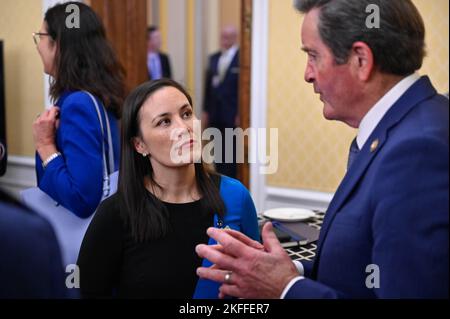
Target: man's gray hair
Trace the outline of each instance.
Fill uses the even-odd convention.
[[[316,8],[320,10],[318,27],[321,38],[334,54],[336,63],[343,64],[347,62],[352,45],[358,41],[364,42],[371,48],[376,64],[382,72],[403,76],[411,74],[421,68],[425,54],[425,29],[423,21],[417,9],[410,0],[294,0],[294,7],[302,13],[307,13]],[[368,16],[367,9],[371,4],[379,7],[380,17],[380,28],[367,28],[366,21]]]

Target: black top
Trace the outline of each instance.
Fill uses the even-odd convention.
[[[195,269],[200,266],[202,261],[195,252],[195,245],[208,242],[207,228],[213,225],[214,215],[203,212],[201,200],[190,203],[180,204],[174,204],[164,203],[168,208],[171,230],[166,237],[146,243],[136,243],[131,236],[131,229],[127,227],[120,214],[118,194],[116,194],[103,202],[96,214],[84,238],[78,261],[80,269],[80,284],[82,296],[87,298],[108,297],[133,298],[192,298],[198,279]]]

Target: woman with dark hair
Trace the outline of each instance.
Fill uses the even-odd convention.
[[[78,217],[85,218],[91,216],[96,209],[103,195],[103,181],[104,173],[103,152],[114,170],[118,169],[119,150],[119,140],[118,119],[120,115],[124,92],[123,71],[105,35],[105,30],[99,18],[90,7],[78,2],[70,2],[53,6],[46,12],[40,31],[33,34],[37,49],[42,60],[45,73],[51,75],[50,96],[57,106],[52,107],[41,114],[33,124],[34,143],[37,151],[36,166],[39,188]],[[66,7],[76,5],[79,10],[79,25],[70,29],[66,24]],[[99,116],[104,124],[109,121],[112,140],[111,146],[108,142],[107,125],[103,125],[103,132],[100,124]],[[94,103],[94,98],[99,106],[99,114]],[[111,147],[113,156],[108,156]]]
[[[81,292],[84,297],[171,298],[218,298],[219,284],[196,277],[196,269],[202,262],[195,253],[195,246],[200,243],[208,243],[207,228],[212,226],[242,231],[255,240],[259,239],[258,224],[254,205],[248,191],[239,181],[207,171],[201,160],[201,141],[194,128],[194,117],[191,98],[184,88],[172,80],[164,79],[143,84],[133,91],[125,102],[122,119],[122,145],[118,192],[101,204],[89,227],[82,244],[78,261],[81,275],[80,280]],[[209,261],[203,260],[205,266],[210,265]],[[255,241],[253,245],[261,246]]]

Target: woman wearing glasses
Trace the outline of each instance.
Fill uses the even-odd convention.
[[[43,64],[44,72],[51,76],[50,95],[55,105],[44,112],[36,119],[33,125],[34,141],[37,153],[36,160],[36,168],[39,188],[74,214],[82,218],[90,217],[96,209],[102,197],[103,180],[103,153],[102,146],[106,145],[105,156],[109,154],[108,149],[113,148],[115,170],[118,170],[119,148],[118,119],[120,115],[124,89],[122,69],[110,45],[106,40],[104,28],[100,20],[90,7],[78,2],[70,2],[53,6],[46,13],[40,31],[32,35]],[[66,25],[66,8],[70,5],[79,7],[79,26],[72,28]],[[87,92],[94,96],[98,104],[103,123],[109,120],[113,145],[108,144],[106,124],[102,133],[97,111],[91,98]],[[107,109],[105,114],[101,105]]]

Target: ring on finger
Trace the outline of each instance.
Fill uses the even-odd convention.
[[[229,284],[231,281],[232,273],[233,272],[229,271],[225,274],[224,279],[224,283]]]

